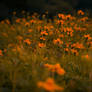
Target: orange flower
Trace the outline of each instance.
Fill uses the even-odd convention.
[[[2,51],[1,49],[0,52],[0,56],[3,56]]]
[[[70,14],[66,16],[66,19],[72,19],[72,16]]]
[[[84,48],[83,44],[79,43],[76,43],[76,48],[84,49],[82,48]]]
[[[70,34],[71,38],[73,35],[73,33],[71,31]]]
[[[74,54],[78,55],[78,51],[74,49],[71,49],[71,52]]]
[[[47,35],[49,34],[45,31],[43,31],[42,30],[41,35]]]
[[[17,47],[16,48],[18,52],[21,52],[21,47],[17,45]]]
[[[48,26],[44,26],[44,30],[49,30],[50,28]]]
[[[30,39],[27,39],[23,41],[29,45],[31,44],[31,43]]]
[[[78,42],[73,44],[72,43],[71,47],[79,48],[80,49],[84,49],[84,48],[83,44],[82,44]]]
[[[78,13],[78,15],[84,15],[84,12],[81,10],[79,10]]]
[[[77,27],[77,25],[75,25],[74,28],[76,31],[81,31],[81,27]]]
[[[47,40],[43,37],[40,37],[41,40]]]
[[[64,38],[64,35],[62,34],[60,34],[59,37]]]
[[[60,64],[52,65],[48,64],[44,64],[45,67],[49,69],[48,70],[52,71],[50,72],[55,72],[60,75],[64,75],[65,73],[64,69],[61,68]]]
[[[52,71],[50,72],[55,72],[55,67],[54,69],[53,65],[48,64],[44,64],[45,67],[49,69],[48,70]]]
[[[85,59],[86,57],[88,60],[89,56],[90,55],[85,55]]]
[[[67,32],[67,29],[65,28],[62,29],[64,30],[62,31]]]
[[[46,90],[47,91],[52,92],[57,91],[61,91],[65,88],[59,87],[61,86],[56,85],[54,79],[50,78],[48,78],[45,82],[39,81],[37,84],[39,88],[42,88]]]
[[[41,49],[41,47],[45,47],[46,45],[43,43],[39,43],[38,45]]]
[[[18,18],[17,20],[16,18],[16,23],[20,23],[20,18]]]
[[[73,29],[70,27],[66,27],[66,30],[69,32],[73,32]]]
[[[87,60],[91,60],[91,57],[87,54],[85,55],[83,55],[82,58]]]
[[[64,21],[62,20],[58,20],[57,23],[63,25],[64,23]]]
[[[55,39],[57,40],[53,40],[54,45],[55,44],[60,43],[58,44],[63,44],[63,41],[60,40],[60,38]]]
[[[31,23],[27,22],[26,21],[25,26],[29,26],[30,24]]]
[[[68,48],[64,48],[64,49],[67,53],[69,50]]]
[[[58,17],[64,19],[66,19],[66,16],[63,14],[58,14]]]
[[[62,68],[61,68],[60,64],[56,64],[55,66],[54,64],[55,69],[57,73],[57,74],[62,75],[66,74],[65,73],[65,70]]]
[[[10,24],[10,21],[7,19],[5,20],[7,24]]]
[[[83,36],[89,40],[92,39],[89,34]]]
[[[71,22],[70,25],[73,26],[74,26],[74,22]]]
[[[22,45],[18,45],[17,44],[16,49],[18,52],[18,53],[22,55],[23,54],[23,50],[24,50]]]
[[[88,18],[88,17],[84,17],[79,20],[84,22],[89,19]]]
[[[49,64],[44,64],[44,66],[48,68],[52,68],[54,66]]]
[[[70,46],[70,42],[68,43],[66,43],[66,47],[69,47]]]
[[[36,23],[36,21],[32,19],[31,21],[30,19],[30,23],[33,23],[31,24]]]
[[[52,35],[53,33],[53,31],[49,31],[49,35]]]

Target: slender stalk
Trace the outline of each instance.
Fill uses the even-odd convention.
[[[16,86],[16,71],[14,71],[12,81],[12,92],[15,92]]]

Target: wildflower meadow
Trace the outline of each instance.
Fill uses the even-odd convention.
[[[92,19],[88,17],[86,13],[81,10],[78,10],[75,15],[69,14],[64,14],[60,13],[55,16],[54,16],[53,20],[46,18],[46,14],[43,14],[41,19],[40,19],[38,14],[36,13],[30,16],[31,15],[23,15],[23,17],[16,17],[16,12],[13,12],[13,16],[11,21],[8,19],[2,20],[0,23],[0,92],[92,92]]]

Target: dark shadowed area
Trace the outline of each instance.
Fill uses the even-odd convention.
[[[41,14],[45,12],[46,11],[48,11],[51,16],[52,16],[59,12],[65,12],[65,13],[69,12],[69,13],[74,11],[72,10],[82,9],[82,10],[86,9],[87,11],[87,9],[92,12],[92,0],[0,0],[0,20],[1,20],[7,17],[10,18],[11,16],[11,12],[15,11],[19,12],[23,10],[27,11],[31,13],[36,12]]]

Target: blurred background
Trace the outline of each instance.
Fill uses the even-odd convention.
[[[11,12],[15,11],[19,13],[20,13],[20,11],[24,10],[31,13],[36,12],[40,14],[45,13],[43,12],[47,11],[50,13],[48,14],[52,16],[58,13],[59,12],[71,13],[72,12],[75,10],[81,9],[84,10],[89,10],[92,14],[92,0],[0,0],[0,20],[1,20],[7,17],[11,17]]]

